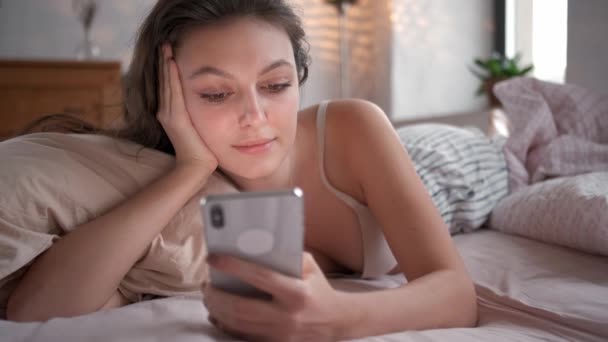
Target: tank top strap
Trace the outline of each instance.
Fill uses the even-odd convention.
[[[361,206],[360,203],[350,196],[332,186],[327,179],[324,166],[325,144],[325,131],[326,113],[329,101],[327,100],[320,103],[318,109],[316,118],[317,128],[318,156],[321,179],[324,185],[337,197],[348,205],[357,210]]]

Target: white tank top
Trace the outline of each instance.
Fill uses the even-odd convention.
[[[361,278],[375,278],[386,274],[397,266],[397,262],[387,243],[380,225],[371,212],[368,207],[362,204],[350,196],[340,191],[331,185],[327,179],[324,168],[325,119],[328,102],[327,101],[320,103],[317,113],[317,132],[319,163],[321,179],[325,186],[338,198],[344,202],[353,209],[357,216],[360,228],[363,247],[364,262]]]

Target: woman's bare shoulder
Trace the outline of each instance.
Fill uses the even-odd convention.
[[[327,106],[324,132],[318,132],[317,119],[318,105],[307,108],[301,113],[307,117],[301,119],[307,122],[307,126],[314,137],[320,133],[324,135],[324,168],[329,182],[341,191],[346,193],[363,203],[366,202],[357,177],[353,170],[354,155],[368,152],[359,148],[360,145],[369,139],[375,139],[380,134],[386,134],[393,128],[382,110],[374,104],[365,100],[347,99],[329,101]]]
[[[352,148],[355,141],[367,141],[371,139],[376,139],[381,135],[392,134],[394,129],[390,121],[382,109],[374,103],[365,100],[353,99],[346,99],[333,101],[328,104],[326,118],[326,135],[333,138],[334,143],[341,145],[346,150],[343,152],[350,152],[357,153]]]
[[[350,138],[348,135],[362,128],[376,128],[379,123],[383,130],[388,128],[392,130],[392,124],[382,109],[375,104],[369,101],[361,99],[339,99],[329,101],[327,105],[326,114],[326,121],[325,125],[327,133],[332,136],[338,135]],[[320,104],[315,104],[302,109],[299,113],[300,121],[308,126],[316,126],[316,117]],[[374,122],[373,127],[368,126]]]
[[[359,99],[342,99],[329,102],[326,111],[326,134],[333,137],[346,144],[352,143],[352,139],[371,138],[378,134],[385,134],[393,129],[392,124],[382,109],[378,106],[370,101]]]

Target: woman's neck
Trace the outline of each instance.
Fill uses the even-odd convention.
[[[256,179],[249,179],[237,177],[231,177],[238,187],[239,191],[261,191],[283,189],[293,187],[294,181],[295,163],[296,159],[293,150],[284,160],[283,162],[275,172],[265,177]]]

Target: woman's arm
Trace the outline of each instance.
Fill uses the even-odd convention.
[[[477,307],[474,289],[470,280],[466,274],[452,270],[442,270],[432,272],[398,288],[371,292],[361,292],[357,293],[343,292],[338,293],[342,302],[348,305],[348,310],[343,311],[343,319],[338,330],[342,339],[352,339],[403,331],[410,330],[420,330],[440,328],[475,327],[477,320]]]
[[[63,237],[34,261],[8,300],[7,315],[8,320],[23,321],[45,320],[57,316],[72,316],[96,311],[105,306],[117,306],[125,301],[121,298],[117,298],[117,288],[120,281],[141,256],[154,238],[158,235],[171,219],[206,182],[209,176],[199,168],[177,167],[131,198],[100,217],[76,227],[74,231]]]
[[[252,285],[272,295],[271,301],[243,297],[206,285],[203,289],[203,300],[209,311],[209,321],[223,330],[240,338],[257,340],[296,341],[332,341],[391,333],[405,330],[472,326],[475,322],[476,301],[468,295],[473,292],[466,274],[449,270],[429,273],[399,288],[362,293],[341,292],[333,289],[311,254],[304,253],[302,279],[293,278],[248,261],[224,255],[209,259],[210,266]]]
[[[225,255],[216,256],[208,260],[211,267],[242,280],[272,295],[273,301],[253,299],[230,294],[207,284],[203,289],[203,299],[210,315],[210,321],[222,329],[235,335],[267,340],[319,341],[348,339],[411,330],[474,326],[477,319],[477,306],[474,286],[443,222],[425,189],[389,121],[378,107],[362,101],[340,101],[332,103],[328,109],[331,113],[342,112],[327,116],[327,133],[331,135],[334,149],[347,154],[346,158],[339,156],[341,167],[353,173],[367,203],[383,227],[383,232],[402,270],[409,282],[399,288],[363,293],[341,292],[333,289],[312,256],[308,252],[304,254],[302,278],[292,278],[254,263]]]
[[[333,102],[328,109],[345,114],[329,115],[327,119],[328,131],[341,136],[333,141],[344,141],[344,150],[348,154],[345,167],[353,172],[360,185],[366,202],[380,224],[389,245],[409,283],[397,289],[364,294],[347,294],[349,302],[353,304],[347,326],[350,338],[404,330],[472,326],[477,321],[477,308],[474,287],[444,223],[416,172],[412,162],[388,119],[378,107],[365,101],[351,101]]]
[[[56,316],[73,316],[125,304],[125,299],[117,290],[119,282],[142,255],[148,246],[190,198],[202,188],[218,165],[218,161],[194,128],[183,98],[180,73],[173,59],[173,53],[169,44],[164,44],[159,69],[162,74],[160,81],[162,94],[159,99],[159,108],[156,116],[176,151],[175,167],[168,173],[125,202],[101,216],[78,227],[55,244],[35,260],[10,297],[7,306],[7,318],[20,321],[43,320]]]

